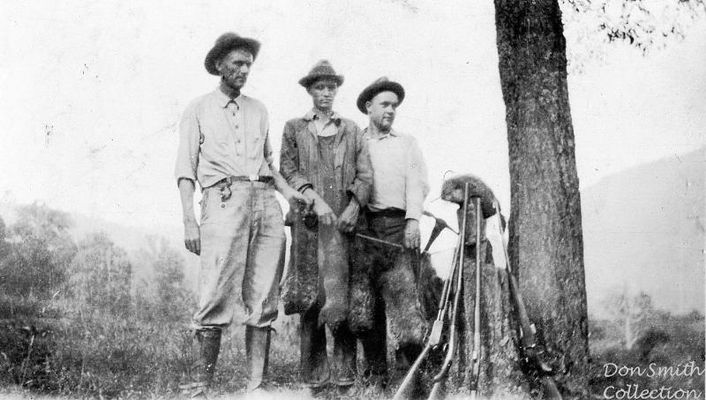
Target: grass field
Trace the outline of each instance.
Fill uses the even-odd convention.
[[[60,298],[44,301],[5,297],[0,298],[0,309],[7,317],[0,322],[0,381],[2,398],[38,398],[159,399],[180,398],[178,385],[187,381],[197,353],[195,342],[188,328],[188,310],[183,310],[182,318],[167,320],[133,310],[116,316],[102,312],[87,312],[68,300]],[[591,350],[593,359],[591,379],[591,390],[596,398],[606,398],[604,393],[608,387],[623,388],[633,385],[650,388],[664,386],[689,389],[704,392],[703,375],[668,377],[628,376],[610,375],[606,365],[636,367],[684,365],[691,361],[702,368],[704,364],[704,322],[701,316],[678,317],[662,314],[651,327],[652,343],[640,343],[628,351],[620,342],[620,324],[604,320],[591,322]],[[295,318],[281,317],[277,323],[271,351],[270,377],[274,391],[262,398],[306,399],[312,396],[298,384],[298,341]],[[224,335],[213,394],[215,398],[242,397],[245,384],[243,329],[236,325]],[[342,394],[333,389],[319,394],[318,398],[337,399],[353,399],[384,398],[386,394],[372,391],[357,383],[348,393]]]

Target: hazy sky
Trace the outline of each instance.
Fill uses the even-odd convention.
[[[0,150],[0,194],[23,203],[39,199],[56,208],[102,217],[122,224],[151,227],[180,224],[180,206],[172,171],[177,143],[176,122],[190,99],[214,89],[218,80],[204,71],[203,58],[218,35],[228,30],[260,39],[263,45],[244,92],[263,101],[269,109],[273,146],[279,149],[282,126],[287,119],[302,115],[311,107],[310,98],[296,82],[320,59],[327,58],[346,79],[339,92],[335,109],[364,126],[366,119],[353,105],[362,88],[383,74],[404,84],[408,96],[399,110],[396,129],[417,136],[429,165],[433,199],[437,197],[444,171],[471,172],[483,177],[495,190],[506,208],[510,200],[504,107],[498,78],[493,6],[491,1],[292,1],[268,3],[232,1],[193,1],[189,6],[174,1],[56,2],[2,2],[5,23],[0,27],[0,109],[1,145]],[[581,186],[589,185],[606,175],[640,163],[693,150],[703,145],[706,125],[706,23],[687,32],[687,39],[645,56],[621,44],[602,48],[605,58],[588,60],[581,74],[570,75],[570,92]],[[440,201],[429,207],[444,208]]]

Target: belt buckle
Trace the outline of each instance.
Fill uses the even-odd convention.
[[[250,175],[249,174],[248,179],[250,182],[255,182],[259,181],[259,175]]]

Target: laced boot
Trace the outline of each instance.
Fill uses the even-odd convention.
[[[264,390],[263,385],[263,380],[267,373],[271,331],[271,327],[260,327],[246,326],[246,333],[245,337],[246,343],[247,375],[248,375],[247,388],[247,392],[259,391]]]

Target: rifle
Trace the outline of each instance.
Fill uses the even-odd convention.
[[[503,232],[502,224],[499,224],[499,230],[505,258],[506,272],[508,276],[511,295],[518,313],[520,328],[521,349],[523,360],[526,366],[534,370],[539,376],[546,398],[552,400],[562,400],[562,397],[558,389],[554,380],[551,376],[554,372],[554,368],[547,362],[543,358],[545,353],[543,348],[537,344],[535,326],[530,320],[522,297],[519,290],[519,285],[511,267]],[[500,216],[500,208],[496,199],[492,205],[497,211],[497,215]]]
[[[414,378],[431,349],[437,347],[441,342],[445,319],[449,311],[449,300],[452,289],[452,285],[454,281],[458,282],[457,286],[462,283],[462,278],[461,274],[463,261],[463,251],[465,232],[465,211],[464,214],[464,222],[461,228],[461,233],[458,238],[458,243],[454,253],[451,269],[448,276],[444,282],[439,302],[439,309],[431,330],[424,347],[404,378],[392,400],[402,400],[406,398],[405,394],[414,383]],[[457,314],[457,307],[459,290],[456,290],[456,294],[454,300],[455,305],[452,315],[452,321],[455,321]],[[439,231],[444,228],[449,228],[445,221],[435,218],[437,221],[435,229],[440,226]],[[449,344],[450,351],[446,355],[453,353],[453,343]],[[448,366],[445,373],[442,369],[442,378],[448,370]],[[453,331],[448,342],[452,342]],[[466,202],[464,202],[464,212],[467,208]],[[428,245],[424,252],[428,251]]]
[[[451,366],[456,349],[457,334],[456,329],[456,324],[458,317],[458,310],[463,284],[463,278],[464,256],[466,228],[468,208],[469,184],[466,182],[464,186],[464,196],[462,222],[460,228],[458,258],[456,266],[456,289],[454,294],[452,314],[450,318],[450,324],[448,332],[448,340],[445,358],[440,371],[433,379],[434,384],[428,398],[430,400],[442,398],[442,392],[443,386]]]
[[[481,220],[483,216],[481,208],[481,197],[475,197],[476,221],[476,240],[475,245],[476,255],[476,284],[474,308],[474,336],[473,349],[471,357],[470,392],[472,400],[476,399],[478,388],[478,383],[480,371],[480,348],[481,344],[480,331],[480,310],[481,288]]]
[[[380,239],[367,235],[360,233],[356,233],[355,236],[370,241],[374,243],[385,245],[394,248],[401,250],[405,249],[404,248],[401,244],[395,243],[388,241]]]

